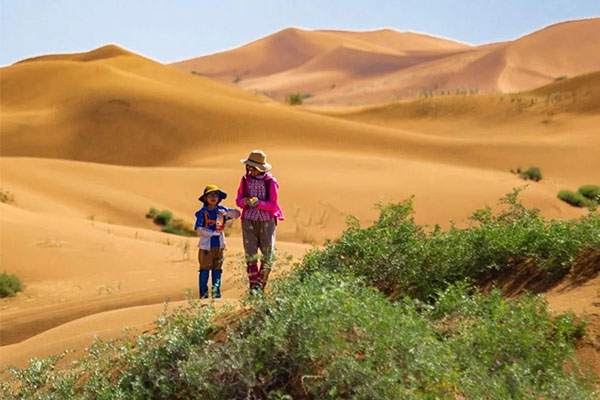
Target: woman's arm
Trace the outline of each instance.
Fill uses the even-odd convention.
[[[245,195],[245,179],[246,178],[242,177],[240,184],[238,188],[236,200],[236,205],[240,208],[245,209],[247,206],[244,195]]]

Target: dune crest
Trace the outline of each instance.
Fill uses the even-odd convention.
[[[350,105],[384,102],[405,97],[416,97],[425,93],[448,94],[467,89],[479,92],[509,92],[527,90],[550,83],[560,77],[571,77],[600,69],[600,58],[595,38],[600,35],[600,17],[554,24],[515,40],[476,46],[472,46],[426,35],[387,29],[367,32],[329,31],[309,31],[292,28],[284,30],[233,50],[174,63],[173,67],[237,84],[249,90],[261,91],[278,100],[283,100],[288,94],[297,92],[311,94],[305,103],[319,105]],[[278,61],[282,54],[294,61]]]

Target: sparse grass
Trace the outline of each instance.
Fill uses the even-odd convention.
[[[11,297],[16,295],[16,293],[22,290],[22,284],[18,277],[12,274],[8,274],[4,272],[0,274],[0,297],[2,298],[7,297]]]
[[[0,188],[0,201],[1,203],[10,204],[14,204],[15,202],[14,195],[12,194],[8,191]]]
[[[591,201],[580,193],[579,192],[575,192],[568,190],[562,190],[558,192],[557,197],[561,200],[573,206],[580,207],[587,207],[591,205]]]
[[[313,97],[313,95],[312,94],[292,93],[293,94],[289,94],[286,98],[286,101],[291,105],[299,105],[303,104],[303,101],[308,98]]]
[[[600,204],[600,186],[596,185],[583,185],[585,186],[581,186],[578,190],[579,195],[580,194],[591,201],[593,201],[599,204]]]

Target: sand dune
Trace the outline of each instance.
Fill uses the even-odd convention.
[[[233,50],[183,61],[171,64],[176,68],[188,72],[194,71],[196,73],[229,82],[237,79],[244,80],[281,72],[292,69],[343,46],[373,53],[403,55],[408,51],[445,51],[468,48],[467,45],[435,37],[407,32],[399,32],[389,29],[365,32],[352,32],[328,30],[309,31],[296,28],[288,28]]]
[[[366,224],[378,215],[373,206],[378,201],[398,201],[414,195],[417,222],[447,226],[451,219],[464,226],[472,211],[527,183],[507,171],[532,164],[541,166],[545,179],[526,188],[523,197],[526,205],[540,207],[544,215],[568,219],[586,213],[556,199],[557,190],[597,182],[600,162],[597,156],[600,147],[597,73],[569,79],[528,92],[499,96],[447,96],[364,107],[333,109],[285,106],[230,84],[180,72],[112,45],[88,53],[37,57],[0,70],[0,187],[14,195],[15,204],[0,204],[0,258],[3,271],[17,274],[27,286],[17,297],[0,300],[1,362],[23,363],[27,357],[61,351],[66,346],[82,349],[96,333],[111,337],[127,324],[143,330],[159,311],[165,299],[183,300],[185,288],[196,289],[195,240],[164,234],[144,216],[150,207],[170,210],[190,223],[204,185],[215,182],[233,197],[243,170],[239,160],[254,148],[264,148],[281,184],[281,203],[287,217],[278,227],[279,251],[299,257],[313,244],[338,235],[344,227],[347,215],[353,214]],[[329,47],[298,68],[319,78],[328,62],[337,74],[330,52],[359,62],[343,74],[355,77],[373,54],[391,66],[442,52],[459,52],[465,46],[429,37],[381,31],[356,35],[352,33],[323,31],[309,45]],[[225,302],[234,302],[244,295],[240,234],[238,225],[233,230],[226,269]],[[418,53],[411,43],[429,47],[430,54]],[[266,51],[275,44],[266,41],[259,43]],[[457,54],[428,62],[447,62]],[[488,46],[493,53],[503,46]],[[304,35],[299,30],[285,35]]]
[[[281,100],[291,93],[297,92],[311,94],[305,103],[326,105],[370,104],[376,102],[384,102],[404,97],[414,97],[427,93],[454,92],[467,89],[483,92],[508,92],[533,89],[565,76],[571,77],[600,69],[600,60],[595,39],[600,33],[600,19],[594,18],[555,24],[512,41],[476,46],[470,46],[444,39],[405,32],[397,32],[390,29],[368,32],[284,30],[237,49],[172,64],[175,68],[219,79],[226,82],[236,81],[240,86],[250,90],[265,92],[270,96]],[[294,60],[280,59],[282,54]]]

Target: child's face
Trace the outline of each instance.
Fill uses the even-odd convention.
[[[216,206],[218,202],[219,198],[219,194],[218,192],[214,192],[206,195],[206,201],[209,206]]]

